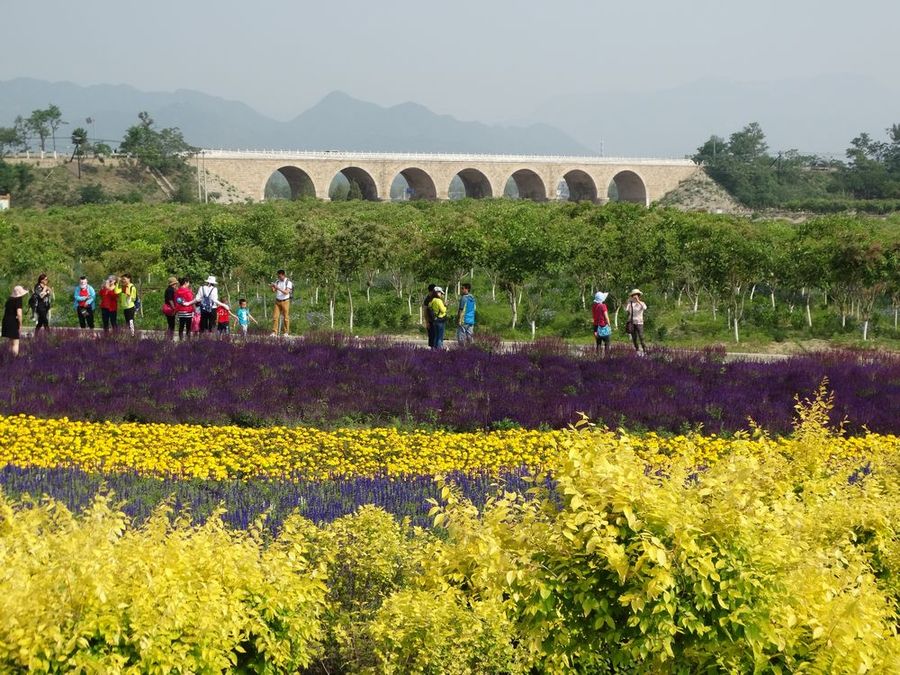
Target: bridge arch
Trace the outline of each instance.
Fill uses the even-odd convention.
[[[598,192],[596,183],[590,175],[583,170],[575,169],[567,172],[561,177],[557,184],[557,195],[567,193],[568,197],[560,197],[572,202],[581,201],[587,201],[596,202],[598,199]]]
[[[611,200],[643,204],[645,206],[649,206],[648,194],[646,183],[640,175],[631,170],[623,170],[615,174],[609,184],[608,188],[607,195]]]
[[[527,199],[535,201],[547,201],[547,190],[541,177],[533,170],[524,168],[513,172],[506,182],[507,192],[511,192],[513,187],[515,192],[520,199]]]
[[[477,169],[471,168],[466,168],[456,173],[452,180],[448,191],[450,199],[471,198],[477,199],[482,198],[491,198],[493,194],[490,181],[486,175]],[[461,184],[463,194],[455,194],[453,184],[457,178]]]
[[[394,195],[397,191],[397,183],[401,184],[405,181],[409,193],[401,199],[420,200],[437,200],[437,191],[434,180],[428,172],[416,167],[409,167],[402,170],[395,176],[391,185],[391,194]]]
[[[309,173],[299,167],[291,165],[287,165],[278,168],[268,176],[263,188],[263,200],[280,199],[289,199],[294,200],[305,197],[316,197],[316,188],[313,180]]]
[[[356,166],[348,166],[337,172],[332,179],[329,189],[329,198],[335,199],[336,194],[340,194],[342,186],[346,184],[352,185],[356,184],[359,189],[361,198],[370,201],[378,201],[379,197],[376,182],[370,173],[364,169]]]

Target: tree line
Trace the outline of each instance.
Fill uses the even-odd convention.
[[[841,210],[851,209],[900,211],[900,124],[894,124],[886,130],[887,141],[880,141],[864,132],[853,139],[845,153],[846,161],[828,160],[793,150],[771,153],[761,126],[754,122],[725,138],[714,135],[698,148],[692,159],[704,166],[709,175],[742,203],[751,207],[772,207],[783,206],[809,210],[834,211],[837,204]],[[873,200],[890,200],[882,209],[873,209],[865,204]],[[847,200],[860,200],[859,205]]]
[[[246,284],[268,280],[282,266],[297,279],[306,279],[327,304],[332,326],[337,305],[348,308],[351,331],[358,302],[369,300],[373,287],[390,288],[397,302],[413,310],[426,283],[433,281],[451,288],[477,272],[483,280],[480,293],[506,299],[512,329],[532,320],[555,301],[586,307],[593,290],[609,291],[610,312],[616,319],[631,287],[638,286],[699,312],[725,316],[734,339],[739,342],[749,303],[761,294],[768,296],[773,312],[802,312],[812,328],[814,303],[826,303],[845,325],[851,315],[859,318],[865,338],[876,307],[893,308],[895,329],[900,302],[900,222],[896,217],[881,219],[843,215],[822,216],[797,225],[778,220],[761,221],[616,203],[606,205],[537,203],[503,200],[467,200],[449,203],[329,203],[307,200],[249,205],[107,205],[45,211],[17,210],[0,214],[0,238],[11,243],[0,252],[0,276],[20,283],[44,270],[74,280],[83,272],[95,279],[112,272],[129,272],[137,278],[161,279],[173,273],[200,279],[211,273]]]

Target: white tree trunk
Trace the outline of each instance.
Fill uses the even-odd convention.
[[[679,291],[676,302],[676,306],[680,308],[682,303],[682,296],[684,288],[682,287]]]
[[[846,312],[842,310],[841,316],[842,318],[842,328],[845,329],[846,327],[846,320],[847,316]]]
[[[335,327],[335,299],[333,295],[329,299],[330,326],[333,331]]]
[[[510,290],[509,294],[511,303],[512,315],[512,329],[515,330],[517,324],[518,316],[518,306],[516,294],[514,290]]]
[[[581,288],[581,299],[582,309],[586,311],[586,299],[585,288],[583,285]]]
[[[805,308],[808,328],[812,328],[811,312],[810,307],[810,295],[806,295],[806,304]]]
[[[749,301],[752,302],[754,297],[756,286],[754,283],[751,288],[750,296],[749,297]]]
[[[349,306],[349,330],[352,334],[354,326],[354,309],[352,291],[351,286],[348,282],[348,286],[347,288],[348,292]]]
[[[496,302],[496,282],[492,281],[491,293],[492,301]]]
[[[422,305],[419,305],[419,325],[424,325],[424,309]]]
[[[735,317],[733,323],[735,343],[740,343],[739,328],[739,322],[736,316]]]
[[[536,330],[536,323],[533,319],[531,322],[531,338],[533,342],[535,340]]]
[[[775,294],[773,289],[771,292],[770,290],[770,296],[772,308],[775,309]]]
[[[863,341],[867,341],[867,337],[869,321],[867,318],[863,323]]]
[[[699,293],[697,293],[694,297],[693,310],[694,315],[698,312],[699,308]]]
[[[367,304],[371,304],[370,289],[371,287],[367,284],[366,288],[366,292]]]
[[[408,297],[407,295],[408,307],[408,315],[411,316],[413,315],[412,302],[412,297],[410,294]]]
[[[894,309],[894,330],[897,331],[898,329],[898,313],[900,313],[900,308],[899,310],[896,306]]]
[[[319,287],[318,284],[315,288],[314,297],[314,305],[318,306],[319,294]]]

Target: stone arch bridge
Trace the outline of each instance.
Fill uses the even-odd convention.
[[[388,200],[395,181],[401,176],[407,184],[403,198],[442,200],[463,196],[474,198],[502,197],[511,181],[519,197],[539,201],[561,199],[606,202],[612,185],[619,200],[647,205],[660,198],[698,170],[691,160],[590,157],[380,153],[331,151],[246,151],[202,150],[196,158],[199,168],[226,186],[232,199],[264,200],[266,183],[273,175],[280,172],[290,187],[292,197],[311,196],[328,201],[332,182],[339,174],[358,185],[363,197],[370,200]]]

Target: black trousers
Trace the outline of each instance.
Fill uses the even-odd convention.
[[[42,308],[38,307],[35,312],[37,318],[37,322],[36,326],[35,331],[40,330],[42,327],[45,330],[49,330],[49,322],[48,318],[49,312],[49,308]]]
[[[80,328],[85,329],[85,328],[94,329],[94,312],[92,308],[88,307],[79,307],[77,310],[78,319]]]

